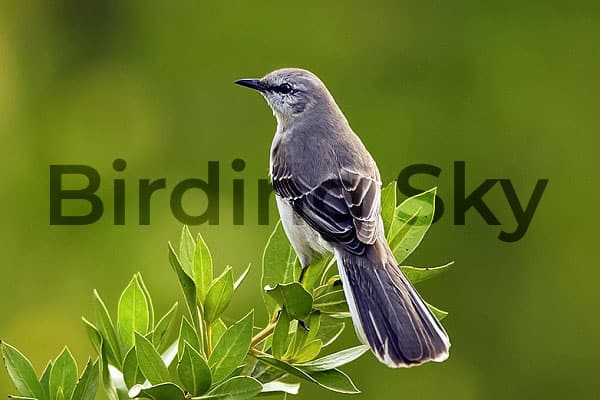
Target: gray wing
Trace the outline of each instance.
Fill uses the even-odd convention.
[[[326,240],[340,244],[349,252],[360,255],[364,253],[367,247],[375,242],[379,225],[381,184],[376,177],[348,168],[341,168],[336,175],[330,176],[315,185],[310,184],[287,168],[284,161],[280,159],[275,161],[272,166],[271,174],[274,190],[277,195],[289,201],[295,212],[299,215]]]

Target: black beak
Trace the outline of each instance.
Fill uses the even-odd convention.
[[[243,86],[260,91],[264,91],[266,89],[264,84],[258,79],[242,79],[234,81],[237,84]]]

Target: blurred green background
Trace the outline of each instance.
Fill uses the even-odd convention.
[[[229,317],[236,320],[253,305],[264,322],[259,283],[261,252],[277,216],[271,208],[271,226],[257,225],[257,180],[267,176],[269,147],[276,122],[259,95],[233,85],[235,79],[262,75],[278,67],[297,66],[311,69],[323,79],[378,163],[385,182],[393,180],[403,167],[415,163],[431,163],[443,169],[439,179],[422,175],[411,182],[424,189],[436,185],[447,208],[443,218],[433,226],[421,248],[409,260],[412,265],[431,265],[456,260],[454,271],[420,286],[425,298],[451,312],[444,323],[453,341],[450,360],[409,370],[386,369],[369,354],[347,369],[363,392],[362,399],[413,399],[597,398],[600,394],[598,371],[600,323],[597,317],[600,271],[597,261],[597,167],[600,46],[598,2],[569,1],[493,2],[384,1],[290,2],[127,2],[112,0],[42,2],[5,0],[0,4],[0,202],[2,254],[0,306],[0,337],[27,353],[38,371],[67,344],[81,363],[92,353],[79,317],[91,316],[92,290],[97,287],[114,313],[119,294],[134,272],[141,270],[161,314],[180,296],[166,258],[166,241],[178,239],[181,225],[169,210],[169,194],[177,182],[187,178],[206,178],[208,160],[221,161],[220,225],[192,227],[204,234],[219,268],[231,264],[237,276],[250,261],[255,266],[234,300]],[[474,210],[466,214],[466,226],[453,225],[453,163],[456,159],[466,161],[468,193],[488,178],[511,178],[522,203],[529,199],[537,178],[550,180],[527,234],[518,242],[508,244],[496,238],[501,229],[513,231],[516,225],[499,184],[484,199],[504,225],[488,226]],[[49,168],[51,164],[88,164],[99,171],[105,212],[100,222],[85,226],[49,226]],[[153,196],[151,226],[138,226],[138,178],[167,179],[167,189]],[[127,188],[126,226],[113,226],[112,181],[125,177]],[[232,178],[246,180],[246,225],[232,225]],[[184,203],[190,212],[204,210],[205,199],[197,192],[189,192]],[[304,384],[299,398],[343,398]],[[0,396],[14,392],[4,371],[0,375]],[[127,170],[119,173],[111,169],[115,157],[127,160]],[[246,160],[246,170],[234,173],[230,162],[237,157]],[[353,329],[346,329],[344,343],[356,343]],[[68,208],[85,212],[85,205]]]

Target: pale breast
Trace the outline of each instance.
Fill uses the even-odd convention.
[[[333,250],[330,244],[323,239],[320,234],[311,227],[295,213],[292,207],[288,201],[276,195],[276,200],[283,227],[290,242],[300,260],[301,265],[305,267],[311,264],[313,260],[320,258],[324,254],[330,253]]]

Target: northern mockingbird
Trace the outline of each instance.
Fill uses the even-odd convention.
[[[283,227],[304,269],[325,254],[332,251],[335,255],[344,291],[357,335],[362,342],[369,345],[378,359],[390,367],[410,367],[429,361],[444,361],[448,356],[450,342],[443,328],[398,266],[384,235],[380,201],[381,181],[377,165],[348,122],[326,87],[317,76],[307,70],[287,68],[274,71],[259,79],[240,79],[236,83],[259,91],[266,99],[277,120],[277,127],[270,153],[270,174]]]

